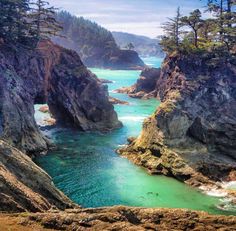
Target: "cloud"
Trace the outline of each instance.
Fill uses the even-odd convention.
[[[77,16],[82,16],[93,21],[95,21],[99,24],[110,30],[115,31],[120,31],[155,37],[158,35],[162,34],[161,24],[167,20],[167,17],[173,17],[175,13],[178,6],[181,6],[181,10],[183,14],[187,14],[191,11],[197,8],[202,8],[204,5],[203,1],[201,2],[198,0],[193,1],[187,0],[117,0],[49,0],[51,4],[61,9],[66,10]]]

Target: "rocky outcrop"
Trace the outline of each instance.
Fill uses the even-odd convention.
[[[57,46],[48,41],[40,44],[35,57],[35,51],[31,51],[20,48],[13,49],[2,44],[0,55],[0,134],[2,138],[25,151],[33,153],[46,149],[49,142],[42,136],[33,118],[34,111],[33,107],[34,103],[48,103],[50,111],[59,122],[75,126],[83,130],[97,129],[107,130],[120,126],[112,106],[108,101],[107,89],[94,75],[85,68],[76,54]],[[6,212],[25,212],[17,214],[0,214],[0,229],[25,230],[51,229],[64,230],[120,230],[131,229],[140,230],[155,229],[168,230],[235,229],[235,217],[211,216],[206,213],[183,210],[161,209],[152,209],[121,207],[94,209],[82,209],[73,204],[67,197],[54,187],[51,178],[26,155],[11,145],[0,139],[0,210]],[[142,157],[142,163],[149,167],[149,163],[154,163],[151,168],[158,172],[170,173],[183,179],[183,169],[198,172],[184,158],[184,153],[177,153],[177,148],[181,148],[179,139],[180,125],[187,124],[186,117],[182,118],[182,106],[184,105],[189,115],[194,115],[187,106],[192,102],[185,103],[177,92],[175,87],[170,93],[159,92],[160,97],[172,102],[161,107],[152,118],[145,122],[143,135],[139,140],[130,139],[130,150],[136,150],[131,154],[126,151],[127,155]],[[208,145],[217,149],[219,145],[200,142],[199,139],[194,138],[194,132],[186,132],[183,137],[183,141],[192,140],[193,147],[204,147],[207,151]],[[235,157],[230,150],[224,156],[213,153],[217,158],[221,157],[222,161],[231,160]],[[190,87],[189,93],[183,86],[183,94],[190,94],[198,102],[201,97],[196,98],[192,85],[185,84]],[[234,87],[233,77],[224,82],[230,89]],[[228,62],[227,77],[234,71],[232,64]],[[231,124],[227,126],[226,134],[234,134]],[[193,153],[186,153],[191,149],[186,144],[185,154],[197,158]],[[177,119],[181,122],[178,126],[171,122],[172,117]],[[232,99],[231,91],[227,91],[227,99]],[[174,133],[172,129],[176,130],[178,136],[173,140]],[[163,115],[167,116],[167,121],[161,119]],[[221,163],[222,169],[224,174],[224,163]],[[228,172],[233,164],[229,163]],[[203,159],[211,155],[206,153]],[[229,177],[235,176],[232,171]],[[31,214],[27,212],[42,212]],[[164,79],[165,67],[162,74]],[[167,70],[170,64],[166,63]],[[195,120],[193,118],[192,129]],[[205,89],[203,93],[208,94]],[[20,53],[18,49],[22,49]]]
[[[144,62],[141,60],[137,52],[132,50],[125,50],[115,49],[111,54],[107,54],[105,57],[104,63],[102,66],[102,67],[110,69],[133,70],[142,70],[145,66]],[[95,63],[94,66],[97,66]]]
[[[129,102],[120,100],[116,98],[112,97],[109,97],[109,102],[113,104],[114,105],[118,104],[119,105],[129,105]]]
[[[0,211],[11,212],[23,212],[27,211],[36,212],[42,212],[54,208],[62,209],[71,208],[75,206],[67,197],[54,186],[52,180],[49,175],[35,164],[33,162],[28,156],[1,140],[0,141]]]
[[[236,216],[216,216],[210,215],[204,212],[200,212],[176,209],[163,209],[141,208],[133,208],[121,206],[118,207],[91,209],[71,209],[64,212],[53,211],[44,213],[28,214],[22,215],[20,214],[13,216],[6,214],[0,214],[0,227],[3,230],[9,229],[17,231],[20,230],[47,230],[45,229],[56,230],[132,230],[138,230],[142,231],[149,230],[164,230],[162,231],[177,230],[195,231],[204,230],[236,230]]]
[[[113,83],[113,81],[105,79],[103,79],[99,78],[99,81],[104,84],[108,84]]]
[[[124,93],[129,95],[130,97],[135,98],[146,99],[155,98],[157,95],[156,86],[157,82],[160,77],[161,68],[145,68],[142,72],[139,78],[136,83],[130,87],[123,87],[119,89],[116,90],[117,93]]]
[[[145,64],[139,56],[137,52],[132,50],[123,50],[118,48],[115,43],[113,47],[106,48],[107,45],[103,46],[103,45],[98,47],[96,42],[94,40],[94,44],[91,45],[83,44],[84,47],[90,46],[89,55],[86,51],[86,55],[78,44],[70,39],[66,38],[59,38],[57,37],[52,40],[57,44],[66,48],[76,51],[79,55],[86,66],[96,68],[101,68],[117,70],[142,70],[145,66]],[[96,39],[96,35],[94,35],[94,39]],[[76,41],[78,38],[76,36]],[[108,40],[108,45],[110,42]]]
[[[34,119],[34,104],[41,103],[47,103],[53,116],[56,120],[58,124],[75,127],[84,131],[91,130],[95,130],[106,131],[121,126],[113,107],[111,103],[109,103],[107,87],[105,86],[84,66],[76,52],[70,51],[53,44],[51,41],[42,41],[36,50],[32,50],[25,48],[0,44],[0,137],[6,140],[13,145],[28,153],[33,154],[47,150],[49,142],[40,132]]]
[[[115,41],[111,32],[97,24],[81,17],[76,17],[65,11],[62,11],[57,14],[57,18],[58,22],[62,25],[63,29],[61,32],[61,37],[56,37],[52,38],[54,42],[68,49],[71,49],[77,52],[86,66],[91,67],[114,69],[135,69],[140,69],[144,68],[145,64],[141,59],[136,51],[127,50],[123,50],[119,48]]]
[[[153,173],[169,175],[194,186],[199,186],[202,184],[212,184],[216,181],[226,180],[236,167],[236,71],[236,61],[235,57],[219,57],[221,56],[210,52],[209,54],[185,56],[181,55],[173,55],[166,58],[163,64],[160,77],[157,82],[156,89],[158,96],[162,102],[160,106],[154,114],[144,122],[141,135],[124,149],[119,150],[119,153],[127,157],[136,163],[145,167]]]

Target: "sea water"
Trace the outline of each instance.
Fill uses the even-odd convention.
[[[36,158],[36,162],[51,175],[55,185],[74,201],[84,207],[93,207],[121,205],[148,207],[185,208],[189,209],[200,210],[215,214],[233,214],[234,212],[222,211],[216,207],[221,203],[221,198],[206,195],[172,178],[161,176],[157,176],[149,175],[146,170],[133,164],[128,160],[119,156],[115,151],[120,146],[126,144],[128,136],[138,136],[142,128],[142,122],[156,110],[160,102],[155,99],[147,100],[133,99],[124,94],[115,93],[114,90],[123,86],[130,86],[135,83],[141,71],[124,71],[97,69],[91,69],[99,78],[108,79],[114,83],[108,84],[110,95],[124,101],[128,101],[131,105],[117,105],[115,106],[119,119],[123,123],[123,127],[109,133],[85,133],[68,129],[56,129],[52,130],[48,133],[56,144],[57,149],[48,153],[48,155]],[[145,59],[145,62],[154,67],[160,67],[162,59],[155,58]],[[42,119],[42,114],[36,109],[36,118]]]

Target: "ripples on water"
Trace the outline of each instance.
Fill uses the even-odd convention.
[[[118,114],[119,118],[123,123],[125,127],[107,134],[95,133],[84,133],[71,130],[59,129],[47,132],[58,146],[57,150],[51,152],[45,156],[40,157],[35,161],[51,175],[56,186],[60,189],[73,200],[84,207],[94,207],[120,205],[151,207],[190,208],[191,209],[207,211],[211,213],[227,213],[216,208],[221,203],[220,198],[205,195],[174,179],[163,176],[151,176],[147,174],[145,170],[132,164],[126,159],[122,158],[114,152],[117,147],[126,143],[127,137],[140,135],[143,120],[154,112],[159,103],[156,99],[146,100],[131,99],[124,94],[113,93],[113,90],[125,86],[130,86],[135,82],[141,72],[137,71],[119,71],[96,69],[91,69],[100,78],[112,80],[114,82],[108,85],[111,96],[130,102],[130,106],[124,105],[116,105],[115,108]],[[160,66],[161,60],[152,58],[150,61],[154,66]],[[37,120],[42,119],[42,114],[36,110],[36,116]]]

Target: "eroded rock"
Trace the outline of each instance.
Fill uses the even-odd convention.
[[[56,209],[62,209],[71,208],[75,206],[66,196],[55,187],[50,176],[43,170],[34,163],[28,156],[16,149],[11,146],[4,141],[0,140],[0,211],[11,212],[23,212],[27,211],[36,212],[42,212],[48,210],[52,208]]]
[[[35,154],[46,151],[50,143],[40,132],[34,118],[34,104],[38,103],[43,104],[47,103],[52,115],[56,120],[58,124],[75,127],[84,131],[91,130],[107,131],[121,126],[113,107],[108,98],[108,89],[84,66],[76,52],[70,51],[53,44],[51,41],[42,41],[36,50],[31,50],[24,48],[11,45],[1,44],[0,57],[0,136],[8,141],[13,145],[30,154]]]
[[[127,157],[137,164],[144,166],[153,173],[162,174],[173,176],[180,180],[197,187],[203,184],[214,184],[214,182],[229,179],[232,172],[236,168],[236,74],[235,57],[221,57],[216,54],[210,54],[201,55],[193,55],[189,57],[181,55],[175,55],[167,57],[163,64],[160,77],[157,82],[156,87],[157,94],[162,102],[160,106],[157,110],[150,118],[146,119],[143,125],[143,130],[140,136],[126,148],[120,149],[119,153]]]
[[[129,102],[120,100],[116,98],[112,97],[109,97],[109,102],[115,105],[116,104],[125,105],[129,105]]]
[[[136,83],[130,87],[123,87],[119,89],[116,90],[117,93],[121,93],[128,94],[130,97],[135,98],[144,99],[148,99],[157,97],[156,85],[158,80],[160,76],[160,68],[145,68],[142,72],[139,78]]]

